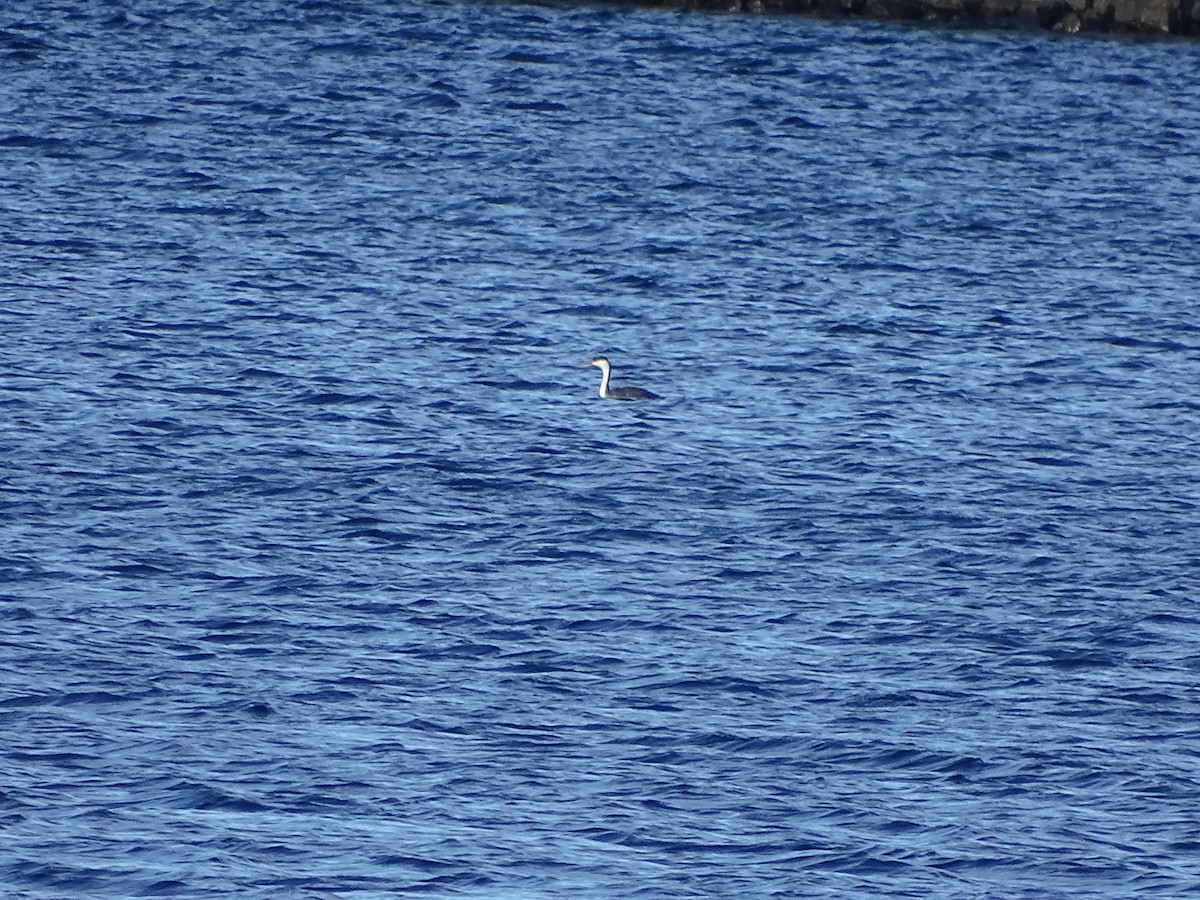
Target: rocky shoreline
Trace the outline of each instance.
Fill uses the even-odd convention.
[[[921,21],[982,27],[1037,28],[1068,34],[1083,33],[1200,36],[1200,0],[633,0],[634,5],[723,12],[798,14],[825,17],[851,17],[914,22]]]

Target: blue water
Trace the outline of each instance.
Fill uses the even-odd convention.
[[[0,894],[7,898],[184,897],[1177,897],[1200,892],[1200,349],[1196,279],[1200,229],[1200,44],[1056,40],[1037,34],[916,30],[873,24],[462,2],[34,3],[0,21]],[[600,352],[614,359],[617,384],[641,384],[667,399],[645,404],[599,400],[597,370],[574,365]]]

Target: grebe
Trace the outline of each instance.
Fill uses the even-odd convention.
[[[596,366],[601,370],[602,374],[599,390],[599,397],[607,399],[636,400],[657,400],[663,398],[658,395],[638,387],[624,387],[610,388],[609,384],[612,368],[608,359],[601,355],[592,359],[580,362],[580,366]]]

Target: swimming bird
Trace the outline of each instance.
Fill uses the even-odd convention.
[[[609,385],[612,367],[608,359],[601,355],[592,359],[579,362],[580,366],[597,366],[601,371],[602,375],[599,387],[599,397],[607,399],[636,400],[653,400],[662,399],[662,397],[642,388],[634,387],[624,387],[610,388]]]

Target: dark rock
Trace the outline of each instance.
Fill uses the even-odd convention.
[[[1064,34],[1091,32],[1194,36],[1200,34],[1200,0],[607,0],[611,2],[631,2],[635,5],[719,12],[802,14],[829,17],[857,17],[883,20],[928,21],[992,27],[1036,27]]]
[[[1082,25],[1080,18],[1073,10],[1069,10],[1061,19],[1052,26],[1052,29],[1067,34],[1073,34],[1078,33]]]

